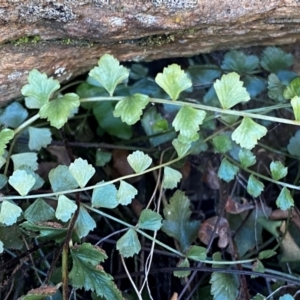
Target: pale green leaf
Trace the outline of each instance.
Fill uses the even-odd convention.
[[[78,187],[78,185],[76,181],[70,172],[68,167],[64,165],[60,165],[53,169],[49,172],[49,179],[52,189],[54,192],[58,192],[70,190],[74,189]]]
[[[19,170],[25,170],[27,174],[29,174],[33,176],[35,180],[35,184],[34,185],[29,191],[36,190],[40,189],[43,185],[45,181],[36,173],[33,170],[33,169],[26,165],[23,165],[19,167]]]
[[[134,152],[127,157],[127,160],[129,164],[136,173],[140,173],[147,169],[151,164],[152,163],[152,159],[148,156],[150,155],[144,154],[141,150],[140,152],[139,150]]]
[[[72,115],[72,111],[77,108],[78,108],[80,104],[79,97],[77,94],[73,93],[69,93],[59,98],[57,98],[47,103],[43,106],[41,108],[39,112],[40,117],[46,119],[50,122],[51,126],[53,126],[59,129],[67,122],[68,118]]]
[[[38,157],[37,158],[37,153],[33,152],[27,152],[25,153],[20,153],[11,155],[11,158],[14,164],[14,170],[16,170],[20,169],[21,166],[27,166],[31,168],[34,171],[38,169],[38,165],[37,161]]]
[[[133,94],[135,95],[125,97],[125,98],[118,102],[113,113],[115,117],[121,117],[122,121],[128,124],[128,125],[132,125],[139,121],[142,114],[143,109],[146,107],[149,102],[149,97],[145,95],[139,94]]]
[[[54,209],[41,198],[39,198],[36,200],[25,210],[24,215],[25,219],[34,223],[42,222],[54,219],[55,215],[55,213]]]
[[[191,246],[188,250],[186,254],[188,258],[197,261],[201,261],[205,260],[207,256],[206,252],[206,248],[199,246]]]
[[[89,76],[93,78],[97,81],[106,89],[108,93],[112,96],[117,85],[129,77],[129,72],[126,68],[120,65],[119,61],[109,54],[104,54],[98,62],[98,66],[93,68],[89,73]]]
[[[260,260],[256,260],[253,265],[252,268],[253,271],[256,272],[263,273],[265,272],[265,268],[261,261]]]
[[[137,234],[135,230],[131,228],[117,241],[117,245],[116,246],[117,250],[119,250],[120,254],[126,258],[127,257],[132,257],[134,254],[138,254],[141,249],[141,246],[137,236]]]
[[[0,223],[5,224],[3,225],[9,226],[17,222],[18,217],[22,214],[22,209],[11,201],[4,200],[2,203],[1,207],[0,216]]]
[[[215,90],[222,107],[222,108],[227,109],[228,109],[232,107],[241,102],[249,101],[250,100],[250,96],[245,87],[243,87],[243,83],[240,79],[240,75],[234,72],[221,76],[221,80],[217,79],[214,85]]]
[[[285,99],[291,99],[297,96],[300,97],[300,77],[296,77],[298,78],[293,79],[285,89],[283,95]]]
[[[100,248],[87,243],[70,248],[70,251],[72,259],[72,268],[69,274],[69,278],[74,289],[81,289],[95,291],[97,295],[106,299],[123,300],[121,293],[117,288],[113,280],[112,276],[106,273],[100,265],[107,257],[104,251]]]
[[[168,94],[173,101],[177,100],[181,92],[191,87],[192,86],[192,82],[191,81],[186,74],[181,68],[180,66],[176,64],[171,64],[173,65],[170,65],[166,68],[164,68],[163,73],[158,73],[155,79],[156,83]]]
[[[263,259],[267,259],[277,254],[276,251],[272,250],[266,250],[259,252],[259,254],[258,259],[262,260]]]
[[[243,167],[247,168],[255,164],[256,162],[256,158],[250,150],[246,149],[240,149],[240,150],[238,154],[240,162]]]
[[[180,181],[182,177],[182,174],[178,171],[169,167],[164,167],[164,175],[162,183],[162,187],[166,189],[172,189],[176,187]]]
[[[118,203],[123,205],[127,205],[131,203],[133,198],[137,195],[138,192],[137,189],[128,183],[122,180],[121,180],[119,188],[117,194],[117,199]]]
[[[191,272],[190,270],[186,270],[184,271],[174,271],[173,274],[175,277],[180,277],[178,278],[189,276]],[[190,265],[189,260],[185,258],[186,259],[181,260],[176,266],[177,267],[186,268],[190,267]]]
[[[239,289],[239,282],[238,277],[234,274],[229,274],[223,273],[213,272],[211,276],[210,282],[211,286],[211,293],[214,297],[214,300],[236,300],[237,298],[238,293]]]
[[[29,84],[27,84],[20,90],[25,97],[25,103],[28,108],[37,109],[41,108],[44,104],[48,102],[53,93],[60,88],[59,81],[52,78],[48,78],[45,73],[40,73],[38,70],[34,69],[29,72],[28,79]]]
[[[278,48],[274,47],[267,47],[263,52],[263,54],[261,60],[261,66],[266,70],[271,73],[275,73],[281,70],[285,70],[293,64],[293,56],[290,54],[285,53],[284,51]]]
[[[2,124],[6,127],[16,128],[24,122],[28,116],[28,113],[26,109],[18,102],[14,102],[10,104],[1,112],[0,117],[0,124]]]
[[[28,129],[29,135],[29,143],[28,145],[30,150],[35,150],[39,151],[42,147],[46,148],[51,142],[52,140],[51,136],[51,132],[49,128],[41,128],[31,127],[31,125]]]
[[[92,231],[95,227],[96,229],[96,223],[95,221],[86,210],[85,208],[81,207],[80,206],[79,213],[74,228],[77,234],[80,239],[88,235],[90,231]]]
[[[279,161],[272,161],[270,165],[270,169],[272,177],[275,180],[279,180],[283,178],[287,175],[287,171],[288,171],[287,167],[283,167],[285,166]]]
[[[293,109],[294,115],[296,121],[300,121],[300,97],[298,96],[294,96],[296,97],[292,98],[291,103]]]
[[[257,141],[267,134],[267,128],[255,122],[250,118],[248,117],[244,117],[242,123],[236,128],[232,134],[232,140],[233,140],[243,148],[249,149],[250,150],[256,146],[257,142]]]
[[[234,179],[239,170],[239,168],[231,163],[225,158],[222,161],[218,171],[218,177],[223,180],[227,182],[228,182]]]
[[[118,206],[117,195],[117,191],[116,187],[112,184],[108,184],[101,186],[97,187],[93,190],[92,199],[92,205],[93,207],[97,207],[114,208]]]
[[[231,150],[232,148],[232,142],[230,138],[227,134],[221,133],[213,138],[213,140],[212,140],[215,152],[220,153],[225,153]]]
[[[8,181],[11,186],[16,190],[17,190],[20,195],[23,196],[27,195],[28,193],[34,185],[35,183],[35,179],[32,175],[28,174],[27,173],[25,170],[15,170],[11,176],[10,176]]]
[[[285,100],[284,96],[283,96],[286,85],[283,84],[276,75],[272,73],[268,77],[268,96],[272,99],[276,100],[279,102],[284,102]]]
[[[255,198],[259,196],[264,189],[264,184],[253,176],[253,174],[252,173],[249,177],[247,185],[247,192]]]
[[[183,106],[179,111],[176,116],[172,123],[176,131],[180,131],[180,134],[188,139],[191,139],[196,134],[206,115],[206,112],[201,110],[196,109],[188,106]]]
[[[156,231],[160,229],[162,225],[162,219],[161,215],[149,209],[144,209],[141,214],[138,221],[138,228],[142,229],[146,229],[149,230]]]
[[[298,130],[293,137],[290,138],[289,143],[287,147],[287,149],[289,153],[290,154],[300,158],[300,151],[299,153],[300,145],[300,130]]]
[[[193,136],[189,137],[184,136],[181,134],[178,135],[177,140],[181,143],[189,145],[190,144],[193,142],[196,142],[199,138],[199,133],[196,132]]]
[[[95,171],[94,167],[90,164],[88,164],[86,160],[84,160],[81,158],[77,158],[74,162],[70,164],[69,169],[70,172],[74,178],[77,182],[80,187],[83,188],[92,177],[94,175]]]
[[[10,129],[6,128],[5,128],[0,131],[0,155],[1,157],[4,153],[5,148],[9,141],[13,139],[14,135],[14,131]]]
[[[191,245],[194,240],[197,236],[198,231],[199,227],[199,221],[191,221],[190,218],[192,212],[190,209],[190,201],[185,195],[182,191],[177,190],[171,199],[169,204],[164,208],[163,212],[165,219],[163,222],[162,230],[171,237],[175,238],[179,242],[181,250],[184,251],[188,249]]]
[[[294,201],[291,195],[289,190],[285,187],[284,186],[280,193],[276,201],[276,204],[279,209],[284,210],[290,209],[293,205],[294,207]]]
[[[100,167],[104,166],[110,161],[112,157],[112,153],[111,152],[100,149],[97,149],[96,153],[95,164],[96,166],[100,166]]]
[[[191,147],[191,143],[183,143],[178,140],[179,139],[174,139],[172,142],[172,144],[174,147],[177,153],[178,157],[184,157],[187,152],[188,152]]]
[[[71,200],[65,196],[64,195],[60,195],[58,198],[58,202],[55,214],[56,218],[64,222],[66,222],[71,218],[72,214],[76,211],[77,207],[77,205]]]

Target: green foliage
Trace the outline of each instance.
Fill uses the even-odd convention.
[[[179,243],[183,252],[189,248],[196,237],[199,226],[199,221],[191,221],[190,218],[191,214],[190,205],[190,201],[184,194],[184,193],[178,190],[175,193],[171,199],[169,204],[164,208],[163,212],[165,220],[163,222],[162,230],[167,234],[172,237],[176,239]]]
[[[284,211],[293,208],[298,190],[298,166],[300,143],[300,130],[279,131],[286,125],[276,126],[271,122],[300,126],[300,81],[296,73],[287,70],[293,62],[292,56],[275,47],[265,48],[261,57],[234,50],[226,53],[220,66],[211,63],[210,55],[188,59],[187,71],[177,64],[171,64],[153,78],[151,70],[142,63],[132,65],[129,79],[129,70],[121,65],[113,56],[106,54],[99,59],[98,66],[92,69],[86,82],[80,84],[74,93],[61,94],[59,82],[36,70],[29,72],[28,83],[22,88],[26,109],[21,103],[15,102],[0,110],[0,189],[0,254],[8,248],[8,254],[41,241],[52,241],[64,245],[62,255],[62,291],[66,294],[69,288],[94,291],[94,299],[124,299],[110,276],[101,265],[108,257],[100,248],[82,242],[81,239],[96,240],[98,235],[104,236],[98,240],[105,249],[107,237],[116,239],[115,247],[124,258],[140,255],[141,249],[152,243],[147,261],[143,256],[132,259],[136,265],[143,264],[145,283],[152,263],[157,267],[155,248],[159,246],[179,257],[178,267],[191,267],[193,261],[216,265],[215,259],[222,260],[221,254],[208,257],[210,252],[198,243],[208,244],[216,216],[204,221],[200,227],[199,212],[202,208],[193,194],[195,184],[201,186],[202,201],[213,194],[210,190],[219,190],[218,194],[233,187],[230,198],[218,199],[226,202],[226,212],[220,211],[228,228],[216,226],[217,246],[227,245],[230,231],[240,257],[252,258],[253,270],[272,274],[268,260],[261,263],[260,259],[278,259],[274,250],[264,248],[263,227],[281,241],[279,255],[281,262],[288,261],[299,249],[299,242],[281,220],[287,218]],[[238,275],[215,272],[197,291],[199,298],[208,299],[207,287],[214,299],[236,299],[239,286]],[[269,220],[272,209],[260,203],[252,204],[249,197],[258,198],[264,190],[264,197],[268,197],[270,185],[281,187],[276,203],[281,212],[280,221]],[[61,282],[48,293],[40,288],[25,292],[21,299],[40,299],[45,295],[53,295],[60,287]],[[183,177],[181,186],[192,194],[191,201],[178,189],[169,200],[170,189],[175,189]],[[294,132],[287,143],[285,138],[274,145],[275,133]],[[173,276],[186,277],[190,275],[190,270],[173,270]],[[67,151],[52,146],[62,135]],[[143,300],[144,292],[134,285],[140,280],[131,280],[138,298]],[[40,253],[49,260],[49,249],[41,248]],[[269,171],[266,167],[264,155],[272,159]],[[42,261],[42,272],[35,267],[36,272],[42,274],[49,263]],[[114,238],[125,227],[126,234]],[[196,182],[190,179],[193,173],[197,174]],[[117,258],[112,249],[109,259]],[[150,197],[149,192],[155,184],[155,190]],[[223,251],[233,255],[229,247]],[[166,244],[175,239],[175,246]],[[217,202],[210,207],[221,208]],[[188,99],[183,91],[191,93]],[[292,209],[289,217],[295,218]],[[222,181],[229,182],[235,180],[227,186]],[[201,294],[204,286],[207,294]],[[29,113],[27,108],[37,110]],[[260,299],[260,294],[252,299]],[[69,282],[67,276],[70,267]],[[296,277],[290,274],[288,279]],[[224,261],[222,267],[229,263]]]

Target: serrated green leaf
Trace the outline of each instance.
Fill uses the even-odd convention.
[[[240,75],[234,72],[233,72],[222,76],[220,81],[219,79],[214,83],[214,87],[219,100],[223,109],[228,109],[234,106],[239,103],[248,101],[250,100],[250,96],[245,87],[243,87],[243,83],[240,79]]]
[[[187,271],[174,271],[173,274],[175,277],[180,277],[178,278],[189,276],[191,272],[190,270],[185,270]],[[190,267],[190,263],[189,263],[188,259],[184,258],[186,259],[181,260],[177,265],[177,267],[186,268]]]
[[[260,252],[259,251],[258,259],[262,260],[263,259],[267,259],[277,254],[276,251],[272,250],[265,250]]]
[[[197,246],[191,246],[188,250],[186,254],[188,258],[189,258],[195,261],[201,261],[205,260],[207,256],[206,251],[207,250],[203,247]]]
[[[38,157],[37,158],[37,153],[33,152],[27,152],[25,153],[20,153],[11,155],[11,158],[14,164],[14,170],[18,170],[19,169],[23,166],[27,166],[31,168],[34,171],[38,169],[38,165],[37,161]]]
[[[255,98],[256,97],[261,93],[266,90],[266,84],[265,80],[257,76],[253,76],[247,75],[243,77],[244,85],[245,86],[247,91],[249,94],[251,99]]]
[[[25,170],[27,174],[29,174],[33,176],[35,180],[35,184],[34,185],[29,191],[36,190],[40,189],[43,185],[45,181],[36,173],[33,170],[33,169],[28,166],[24,165],[20,166],[19,170]]]
[[[6,127],[16,128],[24,122],[28,116],[28,113],[26,109],[18,102],[14,102],[10,104],[1,112],[0,117],[0,124],[2,124]]]
[[[238,73],[243,74],[251,73],[256,69],[258,68],[259,64],[259,60],[257,56],[253,55],[245,55],[242,51],[238,51],[234,50],[226,53],[224,57],[223,64],[222,62],[221,68],[227,71],[234,71]]]
[[[132,257],[134,254],[138,254],[141,249],[141,246],[137,236],[137,234],[135,230],[131,228],[117,241],[117,245],[116,246],[117,250],[119,250],[120,254],[126,258],[127,257]]]
[[[105,151],[101,149],[97,149],[96,153],[95,164],[96,166],[100,166],[100,167],[104,166],[110,161],[112,157],[112,153],[108,151]]]
[[[85,208],[81,207],[80,206],[79,213],[74,228],[77,234],[80,239],[88,235],[90,231],[92,231],[95,227],[96,229],[96,223],[95,221],[86,210]]]
[[[237,276],[233,274],[227,274],[223,273],[213,272],[211,276],[210,282],[211,286],[211,293],[214,297],[214,300],[236,300],[238,293],[239,282]]]
[[[232,134],[232,140],[233,140],[242,147],[250,150],[256,146],[257,142],[257,141],[267,134],[267,128],[257,123],[250,118],[248,117],[244,117],[243,120],[240,125],[236,128]]]
[[[137,195],[138,192],[137,189],[128,183],[122,180],[121,180],[119,188],[117,194],[117,199],[118,203],[123,205],[127,205],[131,203],[133,198]]]
[[[139,151],[135,151],[127,157],[127,160],[129,164],[136,173],[140,173],[147,169],[151,164],[152,163],[152,159],[148,156],[150,155],[145,154],[141,151],[137,150]]]
[[[255,164],[256,162],[256,158],[250,150],[241,148],[238,154],[238,156],[242,166],[246,168],[247,168]]]
[[[66,222],[71,218],[72,214],[76,211],[77,207],[77,205],[71,200],[65,196],[64,195],[60,195],[58,198],[58,202],[55,214],[56,218],[64,222]]]
[[[183,106],[179,111],[176,116],[172,123],[176,131],[180,131],[180,134],[188,139],[191,139],[196,134],[206,115],[206,112],[201,110],[195,109],[191,107],[187,106]]]
[[[197,234],[199,227],[199,221],[191,221],[190,218],[191,214],[190,205],[190,201],[185,195],[182,191],[177,190],[171,199],[169,204],[164,208],[163,212],[165,219],[163,222],[162,230],[169,236],[174,238],[179,241],[182,252],[186,250],[191,246],[191,244],[197,236]]]
[[[218,171],[218,177],[223,180],[227,182],[228,182],[234,179],[239,170],[239,168],[231,163],[225,158],[222,161]]]
[[[25,210],[24,215],[25,219],[27,220],[35,223],[47,221],[55,218],[55,213],[54,209],[41,198],[39,198],[36,200]]]
[[[49,179],[52,189],[54,192],[58,192],[70,190],[74,189],[78,187],[78,185],[76,181],[70,172],[68,167],[64,165],[60,165],[53,169],[49,172]]]
[[[194,85],[201,85],[212,84],[213,81],[221,75],[221,70],[219,66],[208,64],[201,65],[195,64],[197,65],[192,65],[187,69],[187,73],[189,74]]]
[[[279,161],[272,161],[270,165],[270,169],[272,177],[275,180],[279,180],[283,178],[287,175],[287,167],[283,167],[285,166]]]
[[[18,300],[42,300],[49,297],[53,298],[51,296],[55,295],[61,284],[60,284],[56,286],[47,286],[45,285],[35,289],[28,291],[28,293],[24,296],[19,297]]]
[[[253,271],[263,273],[265,272],[265,270],[264,266],[260,260],[256,260],[253,265],[252,268]],[[252,278],[254,277],[253,275]]]
[[[115,208],[119,204],[117,200],[117,191],[116,187],[112,184],[108,184],[103,186],[97,187],[93,190],[92,199],[92,206],[95,207]]]
[[[110,135],[115,136],[121,139],[129,140],[132,136],[132,131],[131,127],[127,124],[122,122],[120,118],[117,118],[113,116],[113,112],[114,108],[113,103],[109,101],[105,101],[107,102],[100,102],[96,103],[93,107],[93,113],[98,123],[101,128],[102,129],[110,134]]]
[[[191,143],[183,143],[178,140],[179,139],[174,139],[172,142],[172,144],[174,147],[177,153],[178,157],[184,157],[187,152],[188,152],[191,147]]]
[[[284,103],[285,99],[283,95],[285,88],[286,90],[286,85],[283,84],[276,75],[272,73],[268,77],[268,96],[272,99],[282,103],[283,101]]]
[[[67,121],[68,119],[71,115],[73,110],[79,107],[80,103],[78,94],[73,93],[69,93],[59,98],[57,98],[49,102],[42,106],[39,112],[40,117],[43,118],[47,119],[50,123],[50,124],[58,129],[62,128]]]
[[[192,142],[196,142],[199,138],[199,134],[197,133],[196,132],[193,136],[189,137],[184,136],[181,134],[178,135],[177,139],[180,143],[187,144],[191,144]]]
[[[294,116],[296,121],[300,121],[300,97],[298,96],[294,96],[296,97],[292,98],[291,103],[293,110]]]
[[[29,135],[29,143],[28,145],[30,150],[35,150],[39,151],[42,147],[46,148],[51,142],[52,140],[51,136],[51,132],[49,128],[39,128],[31,127],[31,125],[28,129]]]
[[[27,195],[28,193],[34,185],[35,183],[35,179],[32,175],[28,174],[27,173],[25,170],[15,170],[11,176],[10,176],[8,181],[11,186],[16,190],[17,190],[20,195],[23,196]]]
[[[291,99],[297,96],[299,97],[300,95],[300,77],[296,77],[298,78],[293,79],[285,89],[283,93],[283,95],[285,99]]]
[[[1,174],[0,175],[0,189],[2,189],[7,183],[7,177],[5,175]]]
[[[162,183],[162,187],[166,189],[171,189],[175,188],[180,181],[182,177],[182,174],[178,171],[169,167],[164,167],[164,175]]]
[[[266,70],[271,73],[275,73],[281,70],[285,70],[293,64],[293,56],[290,54],[285,53],[284,51],[278,48],[274,47],[267,47],[263,52],[263,54],[261,60],[261,66]]]
[[[13,139],[14,135],[14,131],[10,129],[6,128],[5,128],[0,131],[0,155],[1,157],[4,153],[5,148],[9,141]]]
[[[139,94],[134,94],[134,95],[126,97],[117,103],[117,104],[113,113],[115,117],[121,117],[122,121],[128,124],[128,125],[132,125],[139,121],[142,114],[143,110],[147,105],[149,102],[149,97],[145,95]]]
[[[162,225],[162,219],[161,215],[149,209],[144,209],[141,214],[138,221],[138,228],[142,229],[146,229],[149,230],[156,231],[160,229]]]
[[[4,224],[4,225],[8,226],[12,225],[17,222],[18,217],[22,214],[22,209],[11,201],[4,200],[2,203],[1,207],[0,216],[0,223]]]
[[[253,174],[252,173],[249,177],[247,185],[247,192],[255,198],[259,196],[264,189],[264,184],[253,176]]]
[[[293,137],[289,140],[289,145],[288,143],[287,149],[289,153],[289,154],[293,155],[297,157],[300,157],[300,151],[299,153],[300,145],[300,130],[298,130]]]
[[[21,89],[21,93],[25,96],[25,103],[27,107],[32,109],[36,108],[37,109],[41,108],[44,104],[48,102],[53,93],[60,88],[59,81],[52,78],[48,78],[45,73],[40,73],[38,70],[34,69],[29,72],[28,79],[29,84],[27,84]]]
[[[73,265],[71,270],[69,276],[71,283],[74,288],[83,288],[88,291],[88,290],[95,291],[97,295],[105,298],[106,299],[124,300],[120,292],[112,280],[112,276],[106,273],[101,266],[100,263],[104,261],[107,257],[103,250],[100,249],[100,248],[87,243],[70,248],[70,252],[72,257]]]
[[[215,136],[212,141],[213,142],[214,150],[219,153],[225,153],[231,150],[232,148],[232,142],[230,138],[227,134],[220,134],[216,136]]]
[[[285,210],[290,209],[293,205],[294,207],[294,202],[293,198],[292,198],[289,190],[285,187],[284,186],[280,193],[276,201],[276,203],[277,207],[281,209],[281,210]]]
[[[89,73],[89,76],[93,78],[101,84],[108,92],[112,96],[117,85],[129,77],[129,72],[126,68],[120,65],[119,61],[109,54],[105,54],[99,59],[98,63],[98,67],[94,67]]]
[[[180,66],[176,64],[171,64],[173,65],[170,65],[166,68],[164,68],[163,73],[158,73],[155,79],[156,83],[168,94],[173,101],[177,100],[181,92],[191,87],[192,86],[192,82],[191,81],[186,74],[181,68]]]
[[[77,182],[80,187],[83,188],[92,177],[94,175],[95,171],[94,167],[92,165],[88,164],[86,160],[84,160],[81,158],[77,158],[74,162],[70,164],[69,169],[70,172],[74,178]]]

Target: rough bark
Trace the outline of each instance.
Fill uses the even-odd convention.
[[[261,45],[274,45],[295,43],[299,37],[300,28],[299,23],[300,0],[294,0],[183,0],[134,0],[130,1],[98,0],[0,0],[0,104],[19,96],[21,87],[25,83],[28,72],[35,68],[65,82],[89,70],[96,64],[99,57],[105,53],[110,53],[122,61],[146,61],[168,57],[189,56],[216,50]]]

